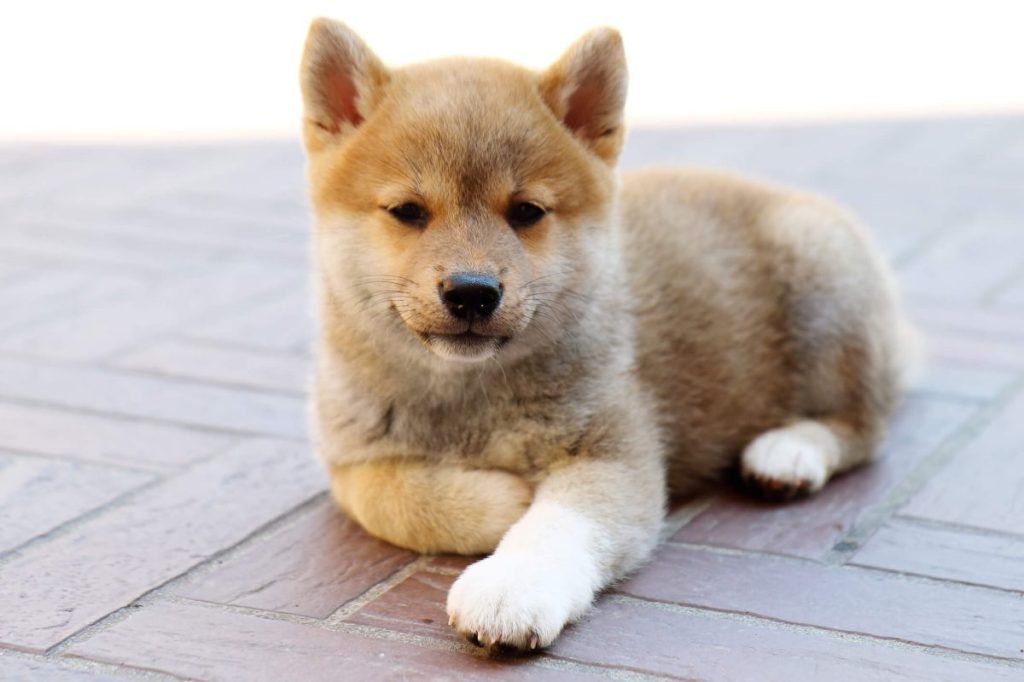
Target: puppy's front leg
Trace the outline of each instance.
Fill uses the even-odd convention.
[[[426,553],[452,552],[466,554],[480,554],[493,551],[501,538],[528,507],[531,497],[531,487],[520,477],[503,471],[467,469],[459,466],[434,464],[418,460],[374,460],[342,466],[331,465],[331,492],[338,505],[370,533],[397,545]]]
[[[493,555],[469,567],[455,583],[448,596],[447,609],[451,624],[472,642],[496,650],[528,650],[549,645],[567,624],[583,616],[598,592],[642,563],[654,549],[664,512],[664,474],[660,458],[653,454],[642,460],[582,458],[552,472],[537,488],[533,503],[523,517],[508,531]]]

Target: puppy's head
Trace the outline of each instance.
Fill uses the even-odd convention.
[[[622,144],[626,70],[620,35],[610,29],[596,29],[579,40],[551,67],[541,74],[491,59],[449,59],[389,70],[345,25],[320,18],[311,27],[300,71],[305,110],[304,141],[308,152],[312,202],[318,218],[317,255],[327,297],[346,323],[385,344],[421,345],[444,359],[473,362],[554,342],[589,295],[610,230],[614,183],[612,168]]]

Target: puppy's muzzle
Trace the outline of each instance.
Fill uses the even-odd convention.
[[[438,285],[439,295],[450,314],[457,319],[470,321],[488,318],[500,304],[503,292],[503,285],[493,276],[481,273],[456,273],[444,278]]]

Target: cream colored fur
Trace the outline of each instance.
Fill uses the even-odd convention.
[[[737,467],[754,488],[777,498],[819,490],[831,476],[870,459],[899,392],[905,347],[889,276],[865,233],[847,213],[822,199],[722,174],[670,168],[615,175],[614,164],[622,145],[626,71],[621,39],[611,28],[589,32],[549,69],[539,74],[495,60],[450,59],[389,70],[348,27],[320,19],[311,28],[301,71],[311,194],[316,214],[314,265],[322,330],[317,349],[314,432],[339,505],[371,533],[422,552],[494,553],[468,569],[453,585],[447,607],[453,625],[473,641],[495,649],[544,647],[586,610],[597,592],[644,562],[656,544],[667,493],[690,494]],[[502,301],[492,317],[473,321],[471,348],[453,337],[470,327],[447,312],[438,292],[445,276],[464,271],[487,273],[501,281]],[[516,202],[531,202],[545,211],[536,225],[514,229],[507,218]],[[396,217],[395,207],[411,203],[423,209],[424,219],[412,225]]]

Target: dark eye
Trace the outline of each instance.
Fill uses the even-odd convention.
[[[401,222],[409,225],[420,226],[425,225],[429,218],[429,215],[424,207],[413,202],[407,202],[387,209],[391,215]]]
[[[509,224],[514,228],[523,228],[531,226],[535,224],[543,218],[546,213],[544,209],[537,205],[529,202],[517,202],[512,204],[507,213],[506,218]]]

